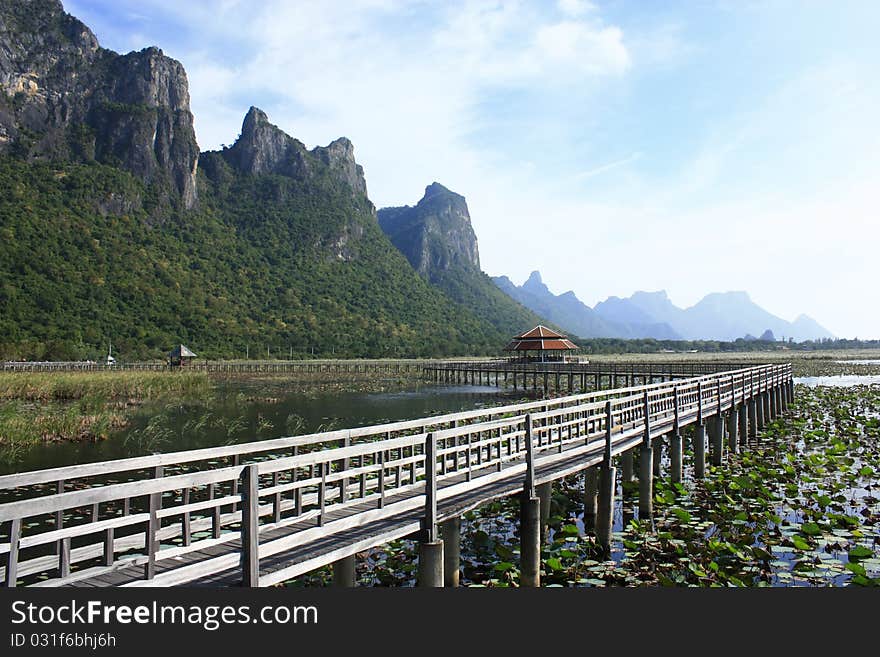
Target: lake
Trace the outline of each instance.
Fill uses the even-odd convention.
[[[14,462],[0,464],[0,474],[4,474],[90,462],[248,442],[328,430],[358,427],[511,403],[524,397],[524,392],[507,391],[491,386],[442,386],[427,384],[415,384],[409,388],[387,392],[317,391],[294,384],[236,381],[217,384],[212,399],[181,402],[148,403],[136,409],[131,416],[129,424],[106,440],[95,442],[72,442],[37,445],[20,453]]]

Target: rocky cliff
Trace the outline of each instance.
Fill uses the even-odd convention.
[[[182,65],[153,47],[123,55],[101,48],[94,34],[80,21],[65,13],[59,0],[0,0],[0,151],[30,159],[94,161],[126,169],[149,184],[156,184],[173,203],[190,209],[197,204],[196,173],[199,152],[190,111],[187,77]]]
[[[430,281],[435,282],[441,273],[456,268],[480,271],[477,242],[465,198],[435,182],[426,187],[423,198],[413,207],[408,206],[384,208],[379,211],[378,217],[381,228],[400,251],[407,257],[413,268]]]
[[[241,135],[232,146],[220,152],[221,156],[235,171],[248,175],[276,174],[302,180],[326,171],[337,180],[346,184],[353,194],[367,196],[367,191],[363,168],[355,162],[353,145],[346,137],[339,138],[325,147],[317,147],[309,151],[302,142],[290,136],[270,122],[265,112],[255,107],[251,107],[243,120]]]
[[[424,197],[414,206],[407,206],[383,208],[378,211],[378,218],[381,228],[419,274],[430,283],[456,302],[470,309],[477,316],[509,336],[525,332],[540,323],[553,325],[551,321],[536,314],[498,288],[480,268],[478,245],[465,198],[435,182],[426,187]]]

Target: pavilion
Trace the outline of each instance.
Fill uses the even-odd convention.
[[[579,349],[578,347],[566,337],[542,325],[539,325],[525,333],[515,337],[504,347],[504,351],[515,352],[511,360],[523,362],[537,361],[542,362],[564,362],[566,358],[566,352]],[[530,352],[537,352],[537,355],[530,355]]]
[[[198,357],[195,353],[183,344],[179,344],[168,355],[170,367],[181,367],[187,365],[189,360]]]

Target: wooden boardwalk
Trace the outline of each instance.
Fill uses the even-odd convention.
[[[324,373],[348,374],[387,373],[391,374],[406,373],[421,373],[427,361],[415,359],[379,360],[252,360],[240,361],[193,359],[183,369],[211,373],[244,374],[295,374],[302,375]],[[112,365],[102,362],[74,361],[1,361],[0,372],[94,372],[117,371],[178,371],[178,367],[171,367],[168,363],[156,361],[138,362],[118,362]]]
[[[426,363],[423,368],[426,378],[437,383],[504,386],[548,394],[551,389],[559,393],[564,391],[570,394],[600,390],[606,388],[630,387],[740,369],[752,365],[748,363],[701,362],[611,363],[550,362],[521,362],[513,360],[482,360],[478,361],[454,361]]]
[[[331,563],[350,563],[355,554],[406,536],[421,540],[420,579],[433,586],[444,579],[432,546],[441,545],[437,527],[491,500],[522,493],[525,505],[542,485],[594,467],[613,480],[612,459],[669,438],[673,462],[682,427],[696,424],[698,459],[704,459],[705,427],[709,429],[712,459],[721,459],[725,427],[730,448],[736,450],[736,435],[752,435],[791,402],[793,389],[790,364],[757,366],[654,383],[381,425],[228,446],[48,469],[0,477],[0,504],[2,579],[6,586],[271,586]],[[613,489],[599,486],[599,516],[613,503]],[[597,525],[606,527],[610,537],[610,518],[602,518]],[[447,551],[459,549],[447,541]]]

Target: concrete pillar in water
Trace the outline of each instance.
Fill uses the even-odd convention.
[[[332,565],[332,582],[335,587],[356,587],[356,558],[354,554],[335,561]]]
[[[443,587],[444,583],[444,571],[443,540],[435,540],[433,541],[423,541],[419,543],[418,581],[418,586],[423,587]]]
[[[752,397],[748,402],[748,414],[749,418],[748,427],[748,437],[754,438],[757,434],[758,430],[757,419],[757,403],[755,397]]]
[[[778,415],[777,398],[776,396],[777,390],[775,387],[768,390],[768,396],[769,408],[770,410],[769,415],[771,420],[775,419]]]
[[[440,532],[444,547],[444,583],[446,587],[455,587],[459,586],[460,573],[460,531],[461,521],[459,516],[447,520],[440,524]]]
[[[719,411],[710,421],[714,426],[714,431],[711,433],[712,437],[712,465],[719,466],[722,462],[723,453],[724,421],[723,415]]]
[[[652,440],[653,443],[652,448],[653,448],[652,467],[653,476],[658,477],[662,476],[662,462],[661,464],[663,445],[663,437],[660,436]],[[644,470],[640,468],[640,473]],[[641,452],[640,457],[641,459]]]
[[[615,491],[616,468],[610,467],[606,462],[600,468],[598,509],[596,526],[597,542],[607,553],[610,549],[613,526],[613,518]]]
[[[768,390],[763,393],[764,415],[764,427],[773,419],[771,415],[770,408],[770,394]]]
[[[627,483],[632,482],[634,478],[633,465],[633,452],[631,448],[622,453],[620,457],[622,472],[622,482]]]
[[[739,437],[738,444],[740,449],[744,448],[747,440],[748,432],[748,419],[747,404],[743,403],[738,407]]]
[[[728,417],[728,446],[730,453],[735,454],[739,452],[738,441],[738,423],[739,419],[737,409],[734,407],[730,409]]]
[[[669,450],[670,460],[670,476],[673,483],[681,482],[682,478],[683,464],[683,441],[680,433],[676,432],[671,434],[669,438],[670,444]]]
[[[592,466],[586,470],[585,475],[584,508],[584,524],[586,528],[593,529],[596,523],[597,507],[597,499],[599,480],[598,466]]]
[[[546,533],[548,523],[550,515],[550,511],[552,495],[552,483],[550,482],[549,482],[536,486],[536,493],[540,501],[540,515],[542,534]]]
[[[651,519],[653,511],[653,504],[652,495],[654,470],[653,463],[655,453],[650,440],[642,441],[640,448],[639,459],[640,472],[639,481],[639,497],[638,518],[647,520]]]
[[[758,394],[755,399],[756,411],[756,434],[762,430],[765,424],[764,417],[764,410],[763,401],[760,394]]]
[[[705,466],[706,428],[704,423],[700,422],[695,427],[693,442],[694,462],[694,476],[699,479],[705,477]]]
[[[520,563],[520,585],[524,587],[540,587],[541,520],[541,500],[536,496],[530,497],[524,492],[521,496],[520,531],[521,548]]]

